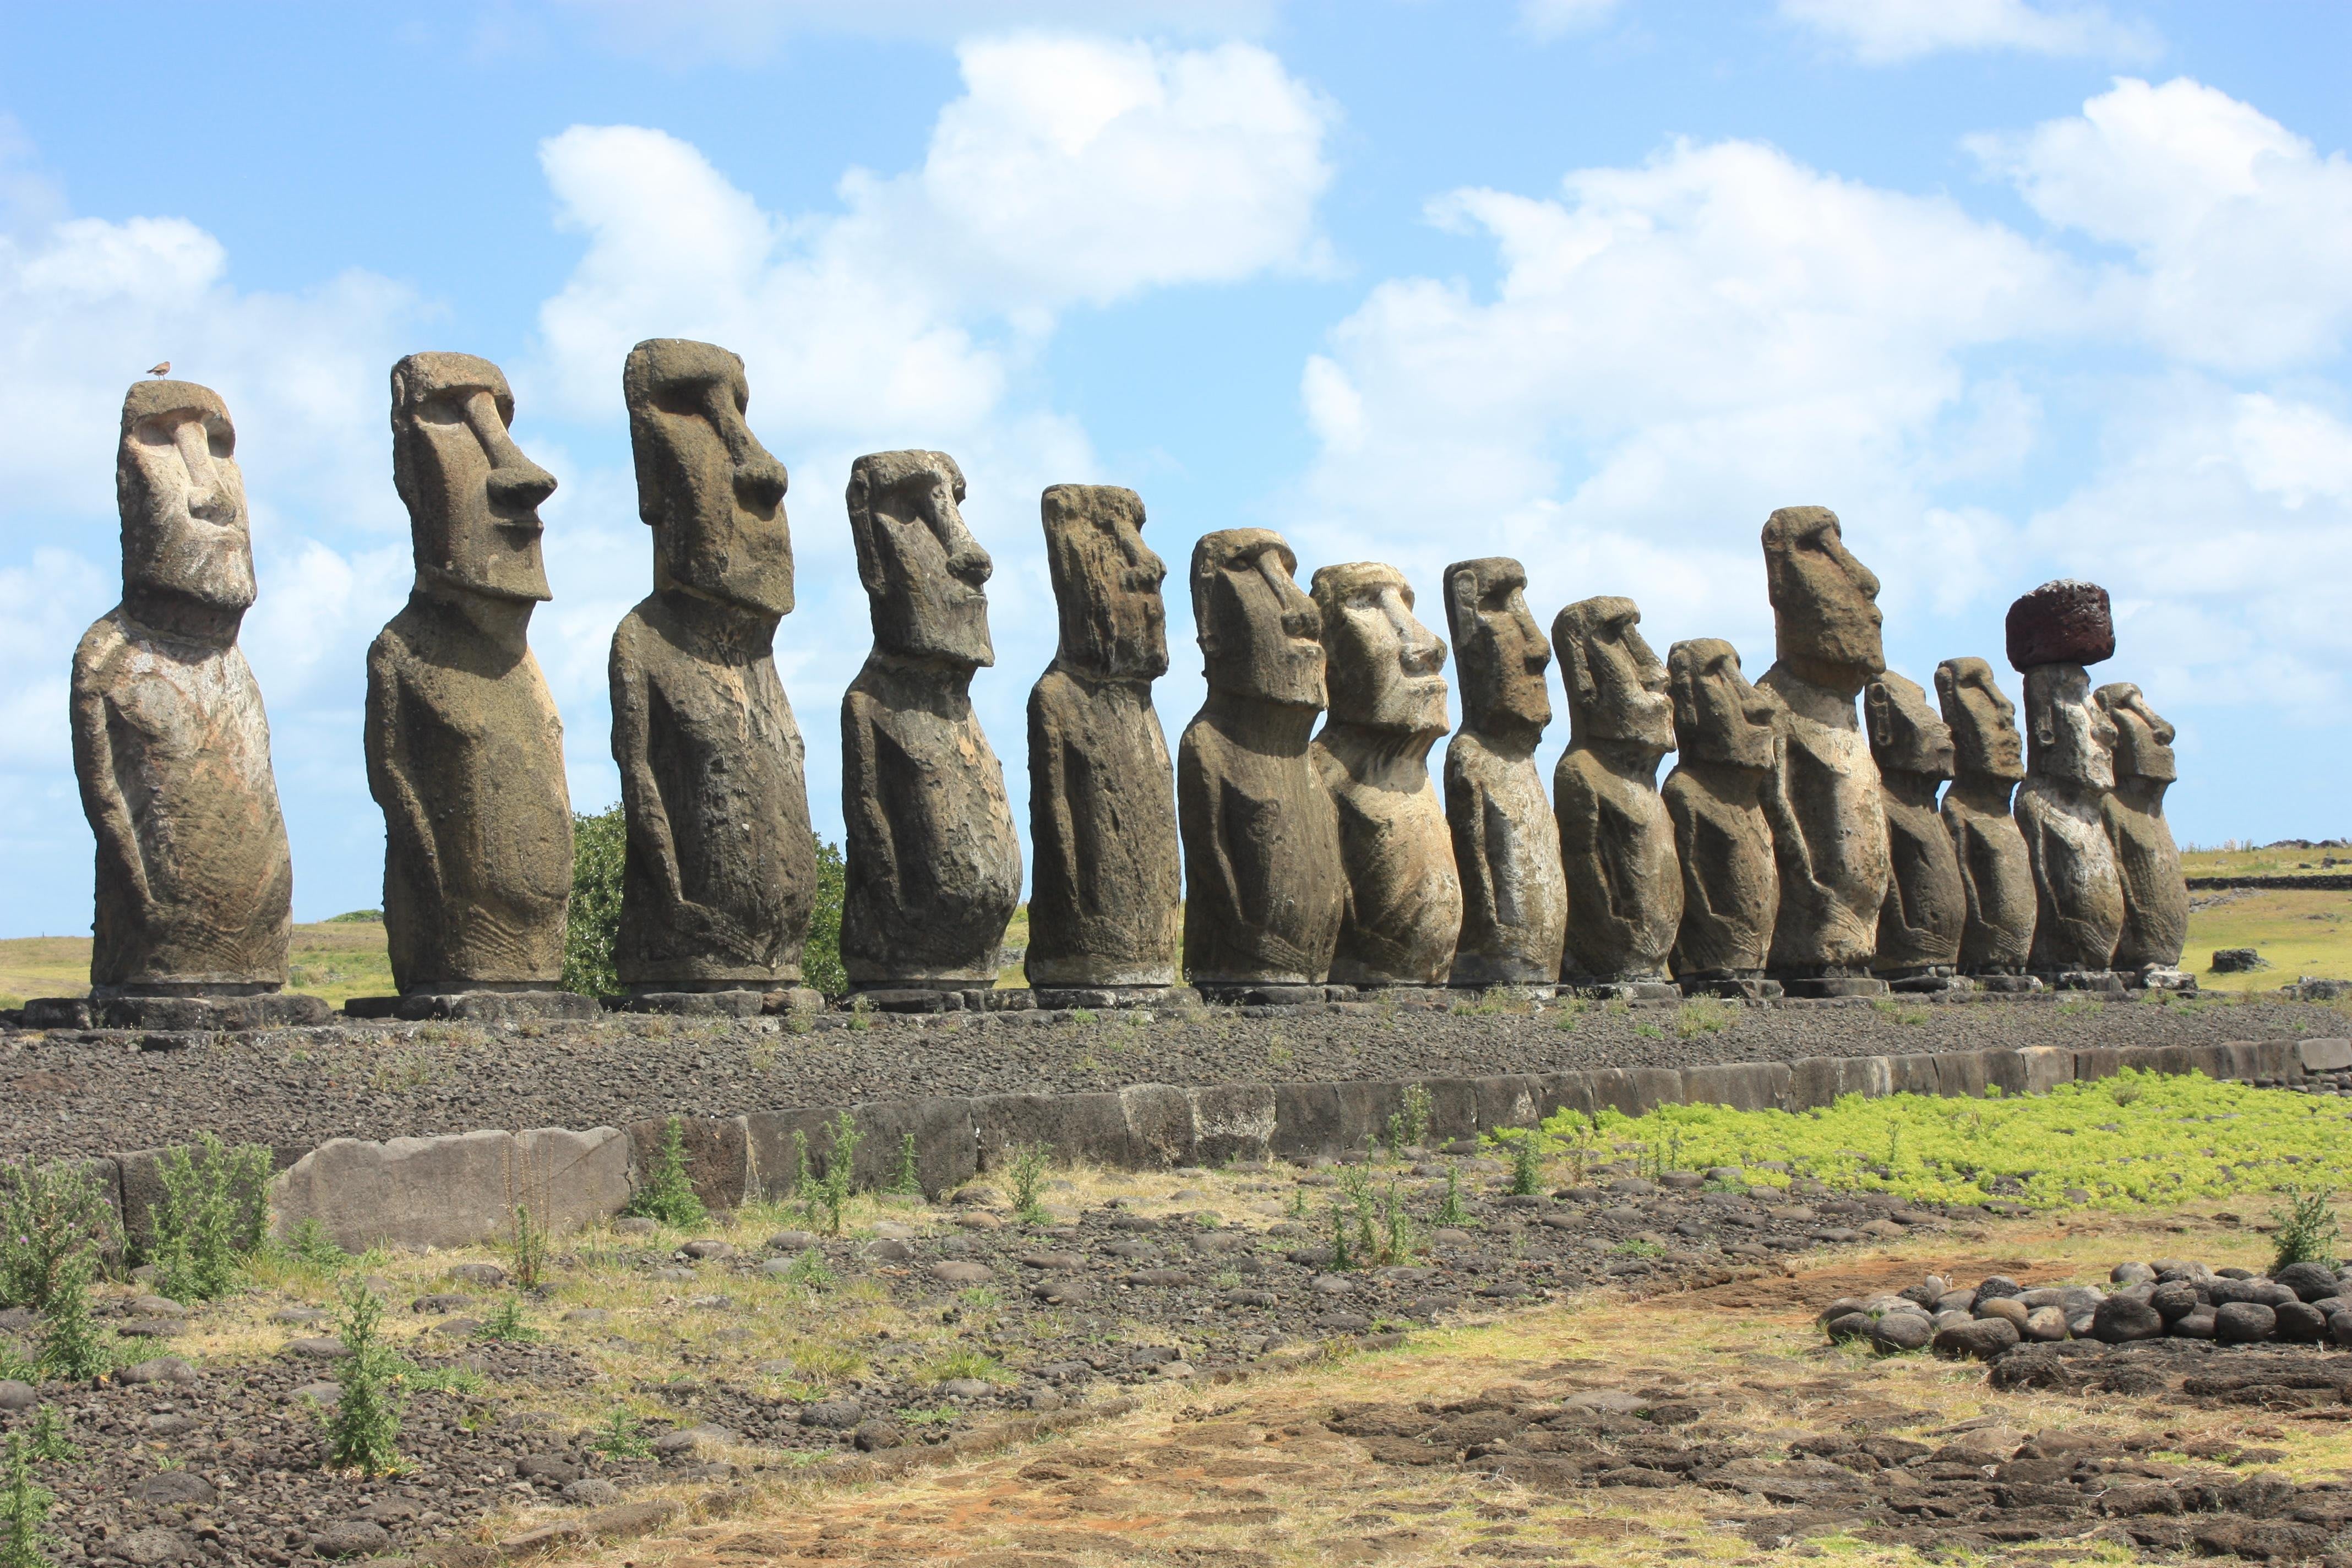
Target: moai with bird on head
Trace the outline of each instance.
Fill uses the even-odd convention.
[[[2014,601],[2006,619],[2007,657],[2022,676],[2028,750],[2026,774],[2013,810],[2034,876],[2038,909],[2030,968],[2059,989],[2114,990],[2121,986],[2111,967],[2126,917],[2122,879],[2105,818],[2105,800],[2115,783],[2116,722],[2094,697],[2086,667],[2113,656],[2115,641],[2108,595],[2086,581],[2063,580],[2048,583]]]
[[[2189,914],[2188,890],[2180,856],[2163,813],[2164,795],[2177,778],[2174,727],[2154,710],[2137,684],[2119,682],[2099,686],[2093,697],[2115,726],[2114,784],[2103,804],[2103,818],[2115,851],[2124,897],[2125,922],[2111,964],[2129,986],[2168,990],[2195,989],[2195,977],[2179,968]]]
[[[1877,931],[1874,971],[1895,990],[1926,992],[1958,988],[1957,968],[1969,906],[1953,843],[1938,812],[1938,792],[1955,772],[1955,742],[1950,731],[1918,684],[1887,670],[1865,687],[1864,706],[1874,760],[1878,769],[1889,849],[1889,879]]]
[[[82,637],[72,661],[69,706],[74,764],[83,805],[97,842],[90,998],[33,999],[27,1016],[63,1025],[219,1028],[326,1021],[324,1002],[281,992],[289,975],[292,865],[271,764],[269,730],[259,688],[237,643],[240,626],[257,594],[247,501],[230,414],[218,393],[194,383],[152,379],[133,384],[121,405],[115,475],[121,542],[121,599]]]
[[[1703,638],[1676,642],[1666,660],[1678,759],[1660,792],[1674,829],[1684,904],[1671,956],[1672,972],[1684,993],[1759,1000],[1781,995],[1780,984],[1766,975],[1780,894],[1770,822],[1763,799],[1772,776],[1780,709],[1775,697],[1746,681],[1736,648],[1727,640]]]
[[[1326,661],[1318,607],[1295,583],[1296,556],[1278,533],[1264,529],[1234,529],[1204,534],[1192,551],[1189,578],[1208,693],[1180,741],[1177,778],[1185,879],[1184,962],[1189,980],[1211,1000],[1320,1001],[1336,949],[1347,896],[1336,809],[1309,754],[1312,731],[1326,703]]]
[[[1967,909],[1957,968],[1979,990],[2010,992],[2039,990],[2042,983],[2028,973],[2037,914],[2033,868],[2013,812],[2011,797],[2025,774],[2023,744],[2016,724],[2016,709],[2000,690],[1988,660],[1969,657],[1944,660],[1936,674],[1939,707],[1955,742],[1955,777],[1941,799],[1940,814],[1954,848]]]
[[[1554,770],[1554,810],[1569,903],[1560,982],[1583,993],[1631,998],[1665,997],[1678,993],[1667,978],[1668,961],[1683,919],[1684,890],[1675,829],[1657,784],[1657,767],[1676,744],[1666,668],[1638,631],[1640,610],[1630,598],[1599,595],[1566,606],[1556,618],[1552,633],[1570,703],[1571,742]]]
[[[993,564],[962,521],[965,477],[943,451],[904,450],[863,456],[854,465],[845,498],[875,642],[842,700],[843,810],[848,836],[841,952],[850,984],[883,1006],[936,1006],[922,993],[948,993],[971,1006],[995,984],[1003,934],[1019,902],[1023,873],[1019,843],[999,764],[970,702],[974,672],[994,664],[985,590]]]
[[[1056,485],[1043,491],[1041,513],[1060,626],[1055,657],[1031,691],[1028,707],[1030,809],[1034,866],[1025,973],[1041,1006],[1128,1005],[1159,995],[1174,983],[1182,905],[1174,772],[1151,698],[1152,684],[1169,667],[1162,587],[1166,564],[1141,539],[1146,510],[1136,491],[1113,486]]]
[[[773,635],[794,604],[793,554],[783,500],[789,476],[747,426],[748,383],[740,358],[714,344],[663,338],[636,344],[623,368],[641,518],[653,533],[653,591],[621,621],[611,645],[612,750],[620,777],[628,836],[614,965],[635,1009],[751,1014],[775,1000],[813,1009],[823,1000],[802,984],[802,955],[816,896],[817,861],[806,794],[803,742],[773,662]]]
[[[1312,749],[1316,770],[1335,803],[1347,897],[1329,979],[1360,987],[1439,986],[1447,983],[1462,923],[1462,892],[1444,805],[1428,769],[1427,752],[1448,729],[1445,645],[1415,616],[1413,591],[1400,571],[1377,562],[1321,567],[1311,581],[1326,658],[1329,711]]]
[[[1877,578],[1845,548],[1838,518],[1826,507],[1794,507],[1773,511],[1761,532],[1769,594],[1775,618],[1776,662],[1758,682],[1784,706],[1773,776],[1765,799],[1772,822],[1780,889],[1769,971],[1793,997],[1884,994],[1887,984],[1871,973],[1890,871],[1887,829],[1878,770],[1856,714],[1856,697],[1885,668]]]
[[[1447,747],[1444,770],[1445,808],[1462,892],[1462,922],[1448,981],[1456,988],[1514,986],[1549,993],[1559,977],[1569,907],[1557,826],[1534,752],[1552,717],[1546,679],[1552,651],[1526,600],[1526,569],[1516,560],[1497,557],[1454,563],[1444,570],[1444,603],[1462,692],[1463,721]]]
[[[459,353],[425,353],[404,357],[391,372],[394,482],[410,515],[415,577],[408,602],[369,648],[365,749],[371,793],[384,813],[387,835],[384,915],[398,1005],[373,1000],[362,1010],[410,1016],[597,1016],[595,1001],[561,989],[574,846],[559,714],[527,637],[532,611],[551,595],[542,563],[541,508],[557,481],[520,450],[509,433],[515,405],[503,373],[489,361]]]

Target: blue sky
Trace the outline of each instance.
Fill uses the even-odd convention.
[[[819,830],[838,837],[837,700],[868,643],[840,493],[856,454],[907,445],[951,450],[970,476],[969,522],[993,555],[997,664],[973,689],[1025,823],[1022,707],[1054,639],[1035,495],[1060,480],[1132,485],[1171,564],[1209,528],[1278,527],[1302,561],[1392,560],[1429,595],[1445,562],[1495,552],[1523,557],[1539,616],[1594,593],[1633,595],[1653,642],[1727,636],[1758,675],[1772,656],[1757,530],[1776,505],[1828,504],[1884,582],[1891,663],[1925,683],[1942,657],[1999,654],[2006,604],[2053,575],[2091,576],[2115,594],[2121,647],[2100,678],[2137,680],[2182,732],[2171,816],[2183,840],[2346,834],[2352,570],[2352,9],[1965,0],[559,0],[479,5],[0,8],[0,935],[87,930],[91,851],[69,773],[64,688],[73,643],[118,594],[110,451],[122,389],[156,359],[223,392],[237,419],[262,586],[244,642],[268,698],[304,920],[378,902],[383,835],[360,754],[364,646],[408,591],[406,521],[390,487],[385,373],[407,351],[460,349],[498,359],[517,388],[519,440],[563,486],[545,510],[552,586],[532,636],[563,714],[574,805],[614,800],[603,672],[611,627],[649,584],[618,384],[626,347],[646,336],[708,337],[746,357],[754,429],[787,465],[802,595],[777,650],[805,735]],[[1160,712],[1172,741],[1201,696],[1180,575]]]

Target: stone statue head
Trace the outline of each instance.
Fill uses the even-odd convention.
[[[235,429],[223,399],[208,387],[179,381],[148,380],[132,385],[122,405],[117,472],[125,602],[135,610],[157,601],[193,605],[234,625],[257,596],[247,510],[240,471],[234,457]]]
[[[394,367],[391,375],[394,484],[411,516],[415,557],[418,574],[487,597],[539,602],[551,598],[543,568],[539,506],[558,488],[555,479],[524,456],[509,437],[513,398],[500,369],[485,359],[449,352],[407,355]]]
[[[1953,739],[1958,773],[2014,783],[2024,776],[2022,743],[2017,729],[2015,707],[1999,689],[1991,665],[1983,658],[1969,657],[1945,660],[1937,667],[1936,679],[1939,705]]]
[[[639,342],[625,362],[624,381],[642,520],[655,531],[655,584],[777,616],[790,613],[794,604],[793,558],[785,510],[786,469],[761,445],[744,422],[749,388],[740,357],[721,347],[690,341],[656,339]]]
[[[2099,686],[2094,700],[2115,725],[2116,734],[2113,757],[2113,769],[2118,779],[2134,777],[2168,783],[2179,778],[2173,745],[2177,733],[2173,726],[2152,710],[2139,688],[2126,681]]]
[[[1519,561],[1495,556],[1453,563],[1444,573],[1445,607],[1462,690],[1465,729],[1474,731],[1517,729],[1539,732],[1552,719],[1546,677],[1552,652],[1525,597],[1526,573]]]
[[[2105,709],[2092,698],[2087,673],[2077,664],[2055,663],[2029,667],[2023,673],[2030,772],[2033,776],[2065,780],[2088,788],[2112,789],[2116,726]]]
[[[1923,688],[1896,672],[1885,671],[1869,684],[1864,693],[1864,718],[1874,758],[1882,773],[1901,773],[1942,780],[1954,776],[1955,743],[1952,731],[1928,702]]]
[[[1736,647],[1723,639],[1703,638],[1680,641],[1671,647],[1667,665],[1676,742],[1685,762],[1707,762],[1763,770],[1772,765],[1779,704],[1772,695],[1746,682]]]
[[[876,647],[880,651],[978,668],[993,665],[985,588],[993,563],[965,528],[959,506],[967,490],[956,461],[941,451],[908,450],[868,455],[855,460],[846,497],[861,581],[867,594]]]
[[[1322,567],[1313,576],[1310,592],[1320,616],[1329,691],[1331,721],[1436,736],[1449,728],[1446,683],[1442,674],[1447,647],[1413,615],[1414,594],[1401,572],[1378,563],[1356,563]]]
[[[1875,602],[1880,584],[1876,577],[1844,548],[1837,515],[1824,507],[1779,509],[1769,518],[1762,533],[1769,601],[1776,615],[1776,660],[1798,679],[1851,698],[1885,668],[1880,610]]]
[[[1320,640],[1321,617],[1316,605],[1295,583],[1296,555],[1277,532],[1261,529],[1234,529],[1206,533],[1195,543],[1191,568],[1192,601],[1206,682],[1210,689],[1290,706],[1321,709],[1326,701],[1326,655]]]
[[[1632,742],[1664,753],[1675,747],[1666,669],[1639,632],[1640,610],[1632,599],[1614,596],[1596,596],[1567,605],[1555,619],[1551,638],[1559,654],[1570,708],[1572,742]]]
[[[1052,584],[1059,613],[1059,660],[1066,665],[1105,678],[1153,680],[1167,671],[1169,661],[1162,594],[1166,564],[1139,537],[1146,515],[1140,497],[1132,490],[1111,486],[1056,485],[1043,491],[1041,508]]]

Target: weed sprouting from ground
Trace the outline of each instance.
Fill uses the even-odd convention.
[[[1040,1223],[1046,1217],[1040,1200],[1040,1194],[1048,1165],[1048,1152],[1043,1145],[1023,1143],[1013,1145],[1008,1152],[1012,1156],[1009,1175],[1013,1187],[1016,1217],[1026,1223]]]
[[[825,1264],[820,1252],[813,1247],[799,1253],[784,1271],[783,1278],[787,1283],[814,1291],[823,1291],[838,1284],[838,1278]]]
[[[695,1193],[687,1170],[683,1119],[673,1115],[667,1121],[653,1169],[623,1212],[630,1215],[651,1218],[674,1228],[686,1229],[703,1225],[709,1212]]]
[[[57,1498],[34,1477],[32,1446],[23,1433],[9,1433],[6,1441],[4,1479],[0,1479],[0,1568],[51,1568],[50,1551],[62,1550],[65,1543],[47,1530],[48,1514]]]
[[[543,1281],[547,1268],[549,1250],[546,1232],[533,1222],[528,1205],[517,1205],[514,1209],[508,1250],[512,1275],[519,1289],[536,1289]]]
[[[1551,1152],[1554,1140],[1550,1129],[1500,1129],[1488,1134],[1489,1141],[1504,1156],[1510,1164],[1510,1194],[1529,1195],[1541,1192],[1543,1168]]]
[[[258,1144],[225,1145],[217,1136],[206,1131],[194,1151],[180,1146],[165,1152],[157,1172],[163,1196],[152,1211],[153,1237],[149,1249],[163,1295],[182,1302],[215,1300],[236,1287],[243,1266],[262,1246],[267,1220],[267,1192],[273,1163],[269,1149]]]
[[[916,1137],[912,1131],[903,1133],[897,1167],[887,1188],[890,1193],[901,1194],[920,1194],[922,1187],[918,1163]]]
[[[1417,1083],[1406,1086],[1401,1109],[1390,1116],[1388,1122],[1390,1149],[1399,1152],[1409,1148],[1420,1148],[1426,1145],[1433,1111],[1433,1100],[1425,1086]]]
[[[1436,1213],[1435,1223],[1440,1226],[1458,1227],[1467,1224],[1468,1215],[1463,1203],[1458,1171],[1449,1163],[1446,1172],[1446,1186],[1444,1195]]]
[[[336,1372],[341,1394],[326,1421],[330,1467],[372,1475],[389,1474],[399,1467],[397,1442],[402,1423],[397,1383],[403,1367],[399,1359],[379,1336],[383,1300],[360,1280],[346,1283],[341,1297],[341,1335],[345,1354]]]
[[[2331,1208],[2332,1191],[2287,1186],[2279,1189],[2284,1201],[2271,1211],[2278,1227],[2274,1237],[2275,1256],[2272,1273],[2293,1263],[2312,1262],[2334,1268],[2340,1226]]]
[[[852,1190],[856,1150],[864,1136],[847,1110],[838,1111],[828,1128],[829,1142],[824,1173],[814,1184],[813,1200],[807,1207],[813,1224],[816,1219],[818,1208],[822,1208],[827,1235],[839,1236],[842,1231],[845,1207]]]
[[[588,1447],[617,1461],[647,1458],[652,1454],[651,1443],[639,1433],[637,1422],[625,1408],[614,1407],[596,1430],[596,1436],[589,1440]]]
[[[102,1247],[112,1233],[111,1214],[87,1166],[71,1162],[36,1163],[28,1154],[11,1163],[0,1163],[0,1307],[46,1308],[59,1269],[73,1257]]]
[[[541,1331],[528,1325],[523,1319],[520,1298],[509,1294],[503,1299],[488,1318],[485,1319],[476,1331],[478,1338],[499,1342],[526,1342],[543,1338]]]
[[[1685,1001],[1677,1010],[1675,1026],[1675,1035],[1685,1040],[1721,1032],[1735,1021],[1737,1013],[1731,1005],[1718,998],[1700,995]]]
[[[37,1366],[47,1375],[84,1383],[101,1377],[116,1366],[119,1356],[113,1333],[97,1324],[91,1318],[89,1288],[92,1259],[86,1250],[68,1257],[56,1269],[37,1352]]]

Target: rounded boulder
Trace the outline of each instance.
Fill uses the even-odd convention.
[[[2277,1310],[2266,1304],[2249,1301],[2234,1301],[2220,1307],[2215,1313],[2215,1339],[2225,1343],[2253,1343],[2272,1339],[2277,1326]]]
[[[1937,1331],[1933,1342],[1936,1352],[1950,1357],[1991,1360],[2017,1345],[2021,1338],[2017,1325],[2005,1318],[1997,1317],[1974,1320]]]

